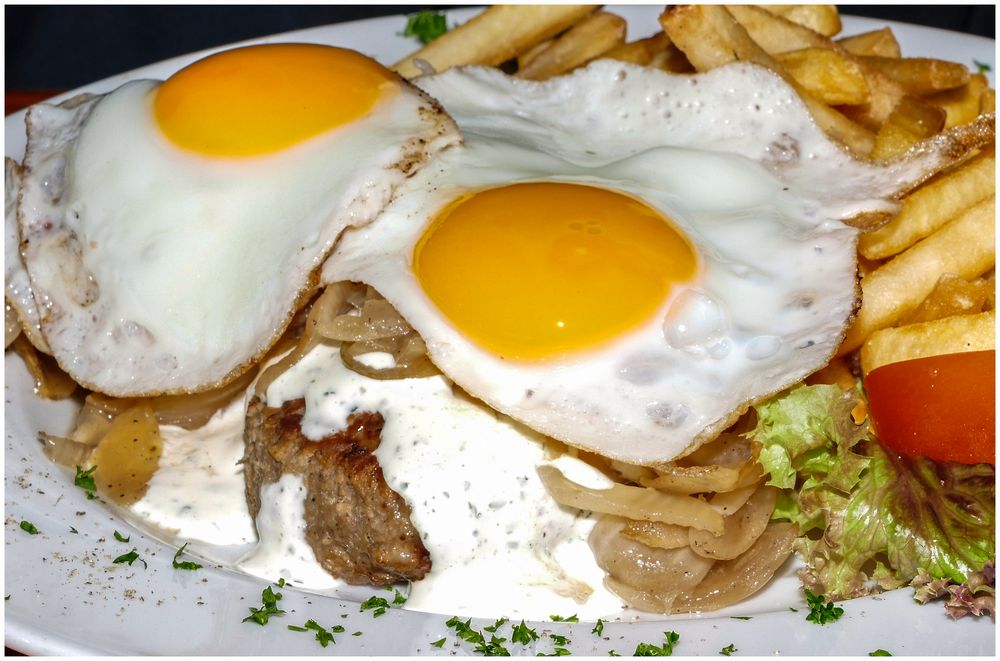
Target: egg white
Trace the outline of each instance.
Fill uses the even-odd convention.
[[[818,129],[794,91],[770,71],[741,63],[694,76],[676,76],[612,61],[598,61],[575,73],[540,83],[516,80],[496,70],[470,67],[420,79],[419,85],[439,100],[463,130],[465,143],[413,178],[374,224],[346,233],[324,268],[323,281],[353,280],[370,284],[386,297],[425,339],[431,359],[460,386],[502,412],[549,436],[623,461],[646,464],[669,460],[718,434],[751,404],[796,382],[829,361],[856,304],[856,230],[844,222],[860,214],[892,212],[891,192],[921,179],[933,159],[881,169],[855,161]],[[535,362],[505,360],[466,339],[430,301],[411,270],[413,247],[440,208],[464,193],[513,181],[568,181],[605,187],[638,197],[672,219],[694,246],[703,267],[698,280],[678,287],[645,325],[593,350]]]

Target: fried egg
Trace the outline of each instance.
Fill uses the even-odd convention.
[[[22,174],[20,166],[13,159],[5,158],[5,303],[7,323],[5,333],[7,337],[13,338],[22,330],[35,348],[46,353],[48,350],[40,331],[39,315],[31,289],[29,278],[20,254],[16,212],[18,199],[21,188]]]
[[[323,281],[357,280],[375,286],[424,338],[430,358],[458,385],[496,409],[551,437],[627,462],[649,464],[681,456],[730,425],[749,405],[798,381],[830,360],[856,305],[856,224],[893,213],[891,194],[922,179],[940,155],[929,154],[887,168],[856,162],[821,132],[794,91],[771,71],[740,63],[697,75],[677,76],[611,61],[598,61],[572,74],[540,83],[517,80],[492,69],[469,67],[417,80],[457,120],[466,141],[409,181],[375,223],[346,233],[324,268]]]
[[[367,224],[388,201],[396,187],[441,149],[460,140],[453,123],[433,101],[379,64],[353,51],[314,44],[269,44],[223,51],[184,68],[164,82],[139,79],[102,96],[78,98],[60,106],[38,105],[28,111],[24,185],[18,219],[24,259],[39,308],[42,333],[59,364],[82,385],[115,396],[131,396],[198,391],[219,385],[241,373],[273,344],[316,283],[318,269],[343,227]]]

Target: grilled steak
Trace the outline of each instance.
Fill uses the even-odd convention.
[[[378,413],[365,412],[352,415],[345,430],[313,442],[302,434],[300,426],[305,407],[303,398],[287,402],[279,409],[267,407],[255,397],[247,411],[244,465],[247,500],[251,515],[256,518],[261,506],[260,494],[262,486],[278,481],[285,472],[302,476],[307,492],[305,503],[306,538],[324,569],[335,577],[352,584],[386,585],[401,580],[419,580],[431,569],[430,557],[410,519],[410,508],[403,498],[388,486],[373,451],[378,447],[384,418]]]

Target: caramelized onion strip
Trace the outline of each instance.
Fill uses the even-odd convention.
[[[538,474],[552,497],[560,504],[585,510],[639,519],[687,526],[721,535],[724,529],[723,516],[710,505],[694,497],[666,493],[653,489],[616,484],[606,489],[593,489],[573,482],[566,478],[558,468],[550,465],[537,466]]]
[[[717,465],[687,467],[672,465],[662,465],[657,468],[657,477],[651,479],[647,478],[640,481],[642,485],[668,492],[686,494],[729,491],[737,487],[740,477],[740,469]]]
[[[679,596],[673,603],[673,612],[711,611],[730,605],[751,596],[769,582],[791,553],[797,534],[795,525],[790,523],[769,523],[764,531],[751,548],[735,559],[716,562],[712,569],[695,589]]]
[[[703,557],[719,560],[729,560],[735,558],[749,549],[764,531],[773,512],[777,496],[777,488],[762,485],[753,493],[744,505],[735,512],[725,518],[725,529],[722,535],[717,536],[693,529],[688,531],[688,539],[691,549]]]
[[[679,548],[689,545],[689,528],[672,524],[657,522],[628,520],[621,531],[623,535],[654,548],[671,549]]]

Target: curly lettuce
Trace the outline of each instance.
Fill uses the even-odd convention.
[[[801,536],[797,548],[808,564],[802,575],[805,587],[838,600],[905,586],[918,578],[960,587],[995,558],[995,477],[992,465],[965,465],[902,457],[881,447],[866,425],[856,425],[850,413],[861,400],[861,393],[832,386],[798,386],[756,408],[758,423],[750,435],[759,446],[759,457],[771,484],[783,489],[773,517],[798,524]],[[982,590],[966,600],[986,596]]]

